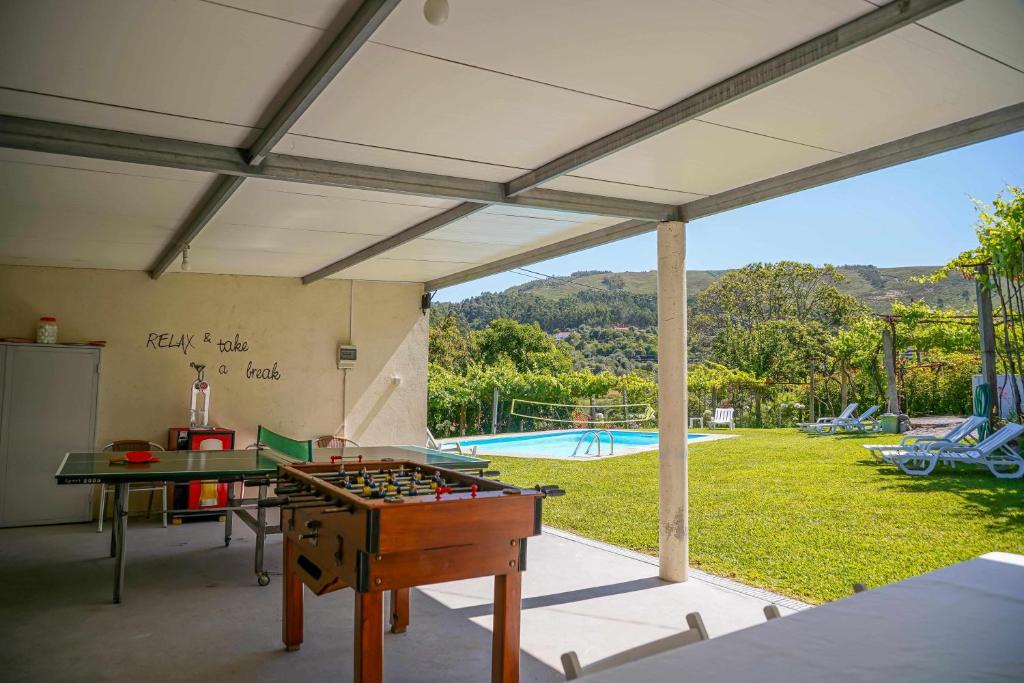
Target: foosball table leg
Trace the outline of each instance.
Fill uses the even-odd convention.
[[[495,576],[494,593],[494,610],[492,640],[492,683],[519,683],[520,649],[521,574],[515,571],[509,574]]]
[[[303,639],[303,582],[295,573],[293,569],[293,563],[296,550],[293,542],[285,535],[283,543],[284,548],[283,569],[283,609],[282,636],[287,651],[299,650]]]
[[[391,590],[390,601],[390,606],[391,610],[390,619],[390,627],[391,633],[399,634],[405,632],[409,623],[410,589],[406,588]]]
[[[383,640],[383,592],[357,593],[355,594],[354,637],[354,672],[353,679],[355,683],[378,683],[382,682]]]

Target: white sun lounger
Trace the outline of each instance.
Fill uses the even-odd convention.
[[[1024,435],[1024,424],[1010,423],[1001,428],[977,444],[966,446],[948,442],[934,441],[912,449],[898,456],[889,456],[907,475],[929,475],[940,462],[951,465],[968,464],[987,467],[997,478],[1021,478],[1024,474],[1024,459],[1016,448],[1009,444]]]
[[[912,448],[923,449],[929,449],[934,442],[950,443],[967,446],[977,443],[978,430],[989,421],[986,417],[972,416],[965,420],[941,437],[929,435],[907,435],[897,444],[867,444],[862,447],[868,450],[876,460],[884,462],[893,462],[892,457],[901,455]]]
[[[839,416],[829,417],[820,417],[814,422],[806,422],[797,424],[798,429],[805,432],[812,431],[820,425],[828,423],[838,419],[846,419],[851,417],[858,406],[858,402],[849,403]]]
[[[455,452],[461,455],[471,455],[476,456],[478,446],[472,446],[468,454],[465,452],[460,443],[456,442],[438,442],[428,427],[426,431],[427,436],[426,443],[426,447],[433,450],[444,452]]]
[[[880,424],[875,420],[871,419],[875,412],[879,411],[880,405],[873,405],[858,417],[836,418],[829,422],[818,425],[809,432],[824,435],[832,435],[840,433],[867,433],[880,431]]]
[[[565,652],[561,657],[566,680],[570,681],[636,661],[637,660],[698,642],[708,640],[709,636],[699,613],[693,612],[685,616],[689,628],[683,632],[668,636],[658,640],[644,644],[593,663],[585,667],[581,666],[576,651]]]

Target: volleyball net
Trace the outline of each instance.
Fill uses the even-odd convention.
[[[656,419],[656,411],[651,403],[615,403],[605,400],[596,400],[592,403],[583,403],[561,404],[517,399],[513,399],[510,410],[510,416],[519,418],[525,428],[548,429],[605,428],[615,427],[624,428],[650,426]],[[532,421],[531,425],[527,426],[527,421]]]

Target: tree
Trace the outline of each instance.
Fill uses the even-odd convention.
[[[468,328],[462,320],[452,312],[448,312],[445,316],[437,318],[437,323],[432,317],[429,332],[429,361],[457,373],[464,373],[472,362],[476,352],[473,338]]]
[[[524,324],[508,319],[499,319],[491,321],[487,327],[474,335],[480,361],[490,365],[498,363],[503,358],[510,360],[516,369],[522,372],[543,371],[554,373],[568,372],[572,368],[573,360],[570,347],[549,337],[537,324]]]
[[[1005,369],[1014,377],[1024,373],[1024,331],[1021,324],[1024,319],[1024,188],[1008,186],[989,206],[976,202],[978,218],[975,228],[979,244],[973,249],[963,252],[927,279],[934,282],[946,278],[951,272],[958,271],[966,278],[978,280],[983,289],[995,294],[995,316],[998,320],[996,352]],[[1010,382],[1013,409],[1018,417],[1024,417],[1024,409],[1016,382]]]

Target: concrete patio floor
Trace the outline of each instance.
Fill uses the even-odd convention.
[[[5,681],[142,680],[153,681],[245,680],[275,681],[316,680],[351,680],[352,592],[344,590],[319,598],[306,594],[305,641],[300,652],[285,653],[280,640],[280,536],[268,542],[268,565],[275,573],[269,587],[258,587],[251,571],[254,536],[239,523],[231,547],[222,547],[220,524],[202,523],[168,527],[132,520],[129,526],[125,603],[110,604],[113,560],[106,556],[110,537],[85,524],[0,530],[0,621],[3,625],[0,652]],[[699,610],[712,637],[763,622],[762,606],[775,601],[785,614],[802,604],[699,573],[684,585],[660,582],[654,560],[546,528],[544,536],[530,541],[522,615],[522,681],[561,681],[560,653],[575,648],[584,663],[683,629],[685,613]],[[429,586],[412,592],[412,622],[406,634],[385,636],[385,678],[389,681],[489,681],[491,608],[490,578]]]

